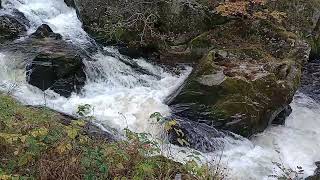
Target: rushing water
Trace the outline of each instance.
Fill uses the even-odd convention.
[[[92,57],[95,61],[85,62],[88,79],[82,94],[74,94],[69,98],[64,98],[49,90],[44,93],[38,89],[27,84],[25,76],[25,68],[24,55],[11,52],[0,52],[0,90],[10,92],[23,103],[34,105],[45,105],[54,109],[71,114],[75,113],[80,104],[91,104],[94,108],[93,115],[97,118],[96,123],[109,126],[120,130],[127,127],[135,131],[156,133],[160,130],[149,122],[149,115],[154,112],[160,112],[165,115],[170,115],[170,109],[164,102],[166,98],[180,86],[191,72],[191,68],[187,67],[182,68],[180,75],[175,75],[166,71],[161,67],[153,65],[142,59],[135,59],[131,60],[141,67],[158,76],[148,75],[135,72],[131,67],[119,61],[116,57],[126,58],[121,56],[116,49],[107,48],[103,50],[117,55],[113,57],[98,53]],[[310,98],[302,94],[297,94],[292,104],[293,112],[288,119],[285,126],[270,127],[265,132],[255,136],[250,141],[241,139],[235,140],[221,152],[216,152],[203,154],[205,160],[211,161],[221,158],[221,164],[228,168],[229,179],[258,179],[272,179],[268,175],[281,174],[274,162],[282,163],[284,167],[296,170],[299,165],[305,170],[304,176],[311,175],[315,169],[314,162],[320,159],[320,106]],[[81,27],[81,23],[78,19],[75,10],[66,6],[62,0],[2,0],[4,8],[0,13],[13,13],[12,9],[17,9],[23,13],[30,22],[28,29],[29,34],[35,31],[37,27],[44,23],[48,24],[54,31],[61,34],[65,40],[70,41],[79,46],[85,46],[91,41],[89,37]],[[185,155],[177,153],[175,158],[178,160]],[[179,148],[175,147],[178,153]]]

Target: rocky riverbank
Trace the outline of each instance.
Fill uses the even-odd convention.
[[[186,165],[181,164],[168,159],[162,156],[149,156],[157,151],[152,143],[141,139],[140,135],[127,131],[128,140],[115,140],[114,136],[103,131],[99,128],[86,120],[80,119],[53,111],[43,107],[26,107],[10,97],[0,93],[0,179],[28,179],[30,178],[39,179],[104,179],[108,178],[115,179],[129,178],[136,179],[170,179],[176,176],[182,177],[185,179],[190,179],[207,177],[220,179],[220,174],[213,176],[208,173],[205,167],[201,167],[191,163]],[[196,174],[192,173],[192,168],[198,168]]]

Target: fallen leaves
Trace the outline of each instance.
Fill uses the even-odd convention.
[[[31,135],[34,137],[43,137],[47,135],[49,131],[48,130],[47,128],[38,128],[40,129],[36,129],[31,132]]]

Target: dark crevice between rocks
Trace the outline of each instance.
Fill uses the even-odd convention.
[[[272,121],[272,124],[275,125],[285,125],[286,118],[289,117],[292,112],[292,109],[290,105],[286,106]]]
[[[308,63],[307,62],[303,68],[303,75],[302,75],[300,91],[301,92],[307,95],[312,98],[318,102],[320,102],[320,59],[310,59]]]

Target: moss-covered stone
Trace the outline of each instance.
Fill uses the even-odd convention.
[[[277,1],[269,1],[266,5],[269,11],[274,11],[281,12],[285,13],[285,18],[277,24],[284,26],[287,30],[297,34],[302,38],[306,39],[312,47],[311,56],[313,58],[320,57],[320,48],[319,44],[320,38],[319,33],[320,35],[320,1],[316,0],[281,0]]]
[[[246,20],[231,22],[222,26],[219,26],[205,34],[207,40],[213,43],[212,50],[201,60],[179,95],[175,99],[171,104],[187,104],[192,112],[188,114],[188,118],[196,121],[204,119],[209,124],[221,129],[229,130],[247,137],[253,134],[264,130],[275,117],[290,104],[295,93],[299,85],[302,65],[307,60],[309,51],[309,46],[291,33],[267,20],[251,20]],[[190,114],[194,116],[189,118]]]
[[[99,42],[104,44],[123,45],[127,46],[132,49],[150,49],[150,53],[157,52],[157,58],[160,62],[173,60],[174,58],[176,62],[191,62],[199,59],[199,54],[188,53],[188,48],[176,50],[175,46],[188,45],[190,41],[199,35],[209,30],[216,25],[225,23],[229,18],[214,13],[212,6],[212,1],[202,0],[191,1],[187,2],[175,0],[150,0],[146,2],[138,0],[129,1],[123,0],[118,1],[110,0],[107,1],[99,0],[90,1],[86,0],[74,0],[75,7],[86,31],[94,37]]]

